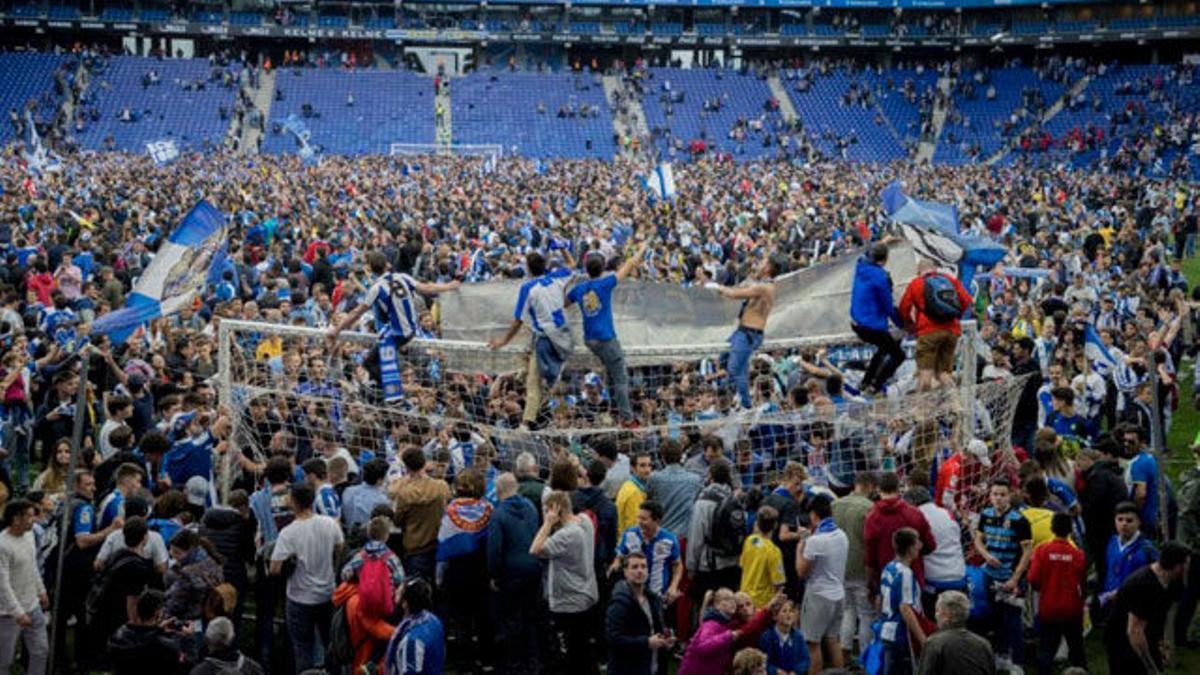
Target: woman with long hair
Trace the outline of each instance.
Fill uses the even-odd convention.
[[[192,621],[203,618],[205,603],[210,593],[224,581],[222,564],[224,559],[209,540],[188,529],[181,529],[170,539],[169,552],[174,564],[166,576],[166,593],[164,611],[166,616],[185,621]]]
[[[41,472],[35,480],[32,489],[41,491],[50,496],[56,501],[60,500],[66,493],[65,487],[71,454],[71,444],[70,439],[64,438],[56,442],[51,458],[52,462]]]

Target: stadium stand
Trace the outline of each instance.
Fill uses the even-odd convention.
[[[709,148],[732,154],[736,159],[749,159],[774,155],[774,147],[763,145],[762,135],[751,129],[742,143],[729,138],[736,123],[762,119],[767,128],[773,129],[782,119],[777,112],[764,113],[765,104],[773,97],[765,81],[756,75],[721,69],[697,70],[678,70],[652,67],[652,74],[643,103],[647,122],[651,130],[661,129],[656,142],[660,150],[668,153],[673,139],[685,145],[694,139],[703,139]],[[721,105],[717,108],[704,104],[718,100]],[[670,91],[682,99],[671,103]]]
[[[15,110],[19,114],[30,101],[40,102],[34,118],[47,121],[54,116],[54,110],[42,104],[49,101],[57,106],[57,97],[52,96],[55,72],[68,61],[68,57],[54,54],[34,53],[0,53],[0,108],[6,115]],[[15,129],[6,121],[0,128],[0,146],[6,145],[15,138]]]
[[[180,149],[200,149],[205,143],[218,144],[228,129],[230,123],[219,114],[222,106],[229,110],[233,108],[235,89],[212,79],[215,70],[206,59],[172,59],[164,60],[142,57],[111,58],[108,70],[94,76],[89,90],[95,98],[95,106],[99,112],[99,120],[88,123],[76,136],[82,147],[94,150],[105,149],[108,137],[113,139],[115,149],[142,152],[146,143],[171,137]],[[143,87],[143,78],[152,70],[158,73],[160,84]],[[128,122],[121,121],[122,112],[127,109],[137,120]],[[204,83],[203,90],[184,86]]]
[[[963,151],[965,146],[979,147],[978,157],[986,158],[1003,147],[1008,137],[1018,132],[1032,121],[1035,115],[1032,111],[1023,119],[1017,119],[1016,111],[1023,106],[1024,92],[1037,90],[1047,107],[1061,97],[1066,88],[1061,84],[1040,79],[1032,69],[1011,67],[992,70],[986,83],[977,87],[974,97],[968,98],[957,92],[953,103],[964,118],[957,124],[947,122],[935,154],[935,160],[950,164],[959,164],[969,161],[975,153]],[[995,88],[996,98],[990,101],[985,93],[989,85]]]
[[[367,153],[386,153],[391,143],[432,143],[434,139],[434,94],[431,80],[405,71],[378,71],[284,70],[276,78],[276,90],[282,92],[283,100],[276,100],[271,109],[271,119],[278,125],[291,115],[303,116],[305,104],[310,105],[315,115],[304,120],[311,133],[311,142],[332,153],[355,155]],[[295,141],[289,134],[268,132],[263,151],[274,153],[295,152]],[[350,94],[354,96],[355,106],[346,105]]]
[[[513,149],[520,155],[539,158],[563,157],[568,158],[596,157],[610,159],[618,152],[613,137],[612,117],[599,76],[577,74],[477,73],[452,81],[452,116],[455,142],[469,144],[502,144],[506,153]],[[579,112],[585,107],[595,113],[584,115]],[[544,106],[544,112],[539,112],[539,105]]]

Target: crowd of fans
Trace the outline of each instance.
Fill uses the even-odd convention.
[[[328,663],[400,673],[590,671],[606,661],[609,673],[661,673],[677,658],[680,673],[786,672],[844,666],[880,639],[883,672],[955,672],[966,662],[983,669],[1052,665],[1061,635],[1078,667],[1086,597],[1116,672],[1154,672],[1172,657],[1163,635],[1184,647],[1200,584],[1200,564],[1184,565],[1200,542],[1200,485],[1194,471],[1168,484],[1150,442],[1196,394],[1179,388],[1179,374],[1197,341],[1197,298],[1179,263],[1193,254],[1197,223],[1195,186],[1165,177],[1042,169],[731,161],[717,155],[676,167],[679,194],[669,208],[649,202],[635,164],[441,158],[327,157],[312,168],[291,157],[186,156],[164,167],[132,154],[64,155],[62,169],[33,179],[12,147],[0,168],[0,338],[5,524],[0,557],[0,666],[10,663],[19,640],[31,674],[40,672],[54,623],[58,666],[136,672],[298,672]],[[238,411],[216,406],[216,326],[223,317],[328,329],[365,302],[378,276],[372,259],[433,285],[528,277],[534,251],[562,257],[561,270],[600,254],[614,270],[633,240],[648,241],[627,274],[673,284],[734,286],[749,280],[766,259],[783,271],[863,254],[891,233],[878,192],[896,179],[914,196],[957,204],[963,230],[1004,243],[1009,256],[970,287],[981,379],[1019,385],[1011,428],[957,432],[935,418],[899,425],[874,462],[829,467],[856,406],[926,388],[909,363],[881,376],[879,366],[769,349],[753,368],[754,408],[827,417],[829,423],[799,424],[787,455],[769,457],[697,425],[735,409],[734,382],[719,355],[663,373],[634,372],[633,429],[588,436],[543,458],[482,436],[483,429],[518,426],[526,392],[476,372],[434,374],[433,362],[405,362],[404,388],[414,414],[384,436],[352,433],[339,399],[383,406],[370,368],[330,374],[328,353],[278,337],[238,346],[291,395],[251,398],[239,425],[254,441],[229,437]],[[202,196],[229,216],[228,263],[193,305],[117,345],[88,326],[120,305],[181,217]],[[547,402],[541,425],[615,427],[615,402],[598,376]],[[1040,626],[1037,660],[1026,658],[1021,613],[1033,588]],[[237,446],[235,488],[216,499],[213,467]],[[437,338],[440,307],[431,296],[419,334]],[[1165,626],[1166,609],[1182,601],[1176,625]],[[83,438],[70,476],[74,426]],[[1084,348],[1094,333],[1107,357]],[[88,361],[85,391],[77,372]]]

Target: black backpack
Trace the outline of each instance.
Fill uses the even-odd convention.
[[[746,531],[747,517],[745,507],[741,500],[731,494],[718,502],[712,516],[709,532],[705,542],[714,553],[723,557],[735,557],[740,556]]]
[[[335,607],[332,618],[329,636],[329,646],[327,656],[327,666],[349,666],[353,663],[356,651],[356,646],[352,640],[347,610],[348,602]]]
[[[114,555],[98,578],[94,579],[85,601],[86,619],[89,627],[96,627],[100,618],[107,614],[113,614],[114,609],[123,608],[123,598],[117,598],[118,589],[114,588],[113,580],[128,569],[139,568],[147,577],[153,574],[153,563],[130,549],[123,549]]]
[[[941,323],[962,317],[963,309],[955,285],[951,280],[942,274],[932,273],[924,276],[924,312],[929,319],[937,323]]]

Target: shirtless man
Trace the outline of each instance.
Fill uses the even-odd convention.
[[[767,321],[774,304],[776,288],[774,278],[778,271],[777,263],[768,256],[761,264],[757,271],[758,283],[741,287],[718,287],[717,291],[726,298],[743,300],[737,328],[730,338],[730,346],[727,370],[736,387],[739,405],[743,409],[748,409],[752,406],[749,385],[750,361],[754,353],[762,344]]]

